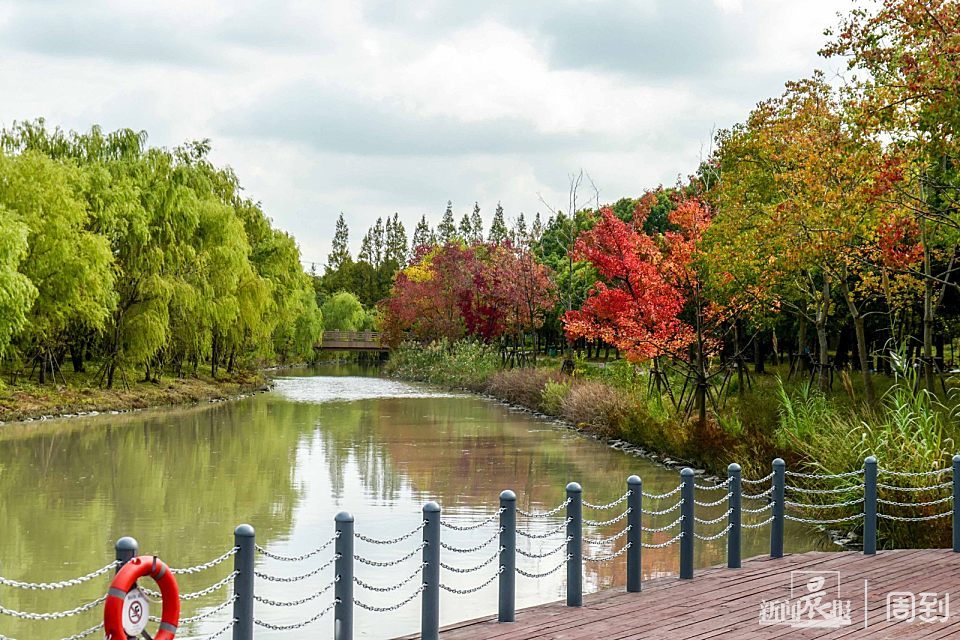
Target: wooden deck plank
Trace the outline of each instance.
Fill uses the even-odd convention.
[[[738,571],[717,567],[699,570],[694,579],[660,578],[645,582],[641,594],[629,594],[614,589],[584,596],[584,607],[570,608],[559,602],[519,610],[516,623],[500,624],[492,616],[457,624],[441,630],[442,640],[705,640],[721,638],[814,638],[854,640],[891,637],[930,640],[960,635],[960,555],[946,550],[882,551],[872,557],[853,552],[814,552],[788,555],[777,560],[766,557],[751,558]],[[841,600],[850,600],[853,624],[839,629],[759,625],[760,602],[789,596],[790,571],[840,571]],[[898,590],[957,594],[948,622],[931,623],[887,621],[886,616],[886,592]],[[868,580],[868,600],[864,609],[863,580]],[[864,630],[865,614],[869,623]]]

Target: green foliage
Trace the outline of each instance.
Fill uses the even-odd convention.
[[[463,341],[452,343],[445,340],[440,340],[426,345],[415,343],[404,343],[392,351],[390,359],[386,366],[386,372],[391,375],[402,378],[427,382],[455,388],[466,388],[474,390],[483,390],[490,376],[498,369],[499,359],[495,351],[479,342]]]
[[[28,230],[25,224],[0,204],[0,227],[3,231],[0,235],[0,357],[3,356],[13,336],[22,330],[26,323],[29,310],[37,295],[37,290],[28,277],[18,271],[21,261],[27,253],[27,242]]]
[[[542,389],[541,398],[539,406],[543,412],[550,415],[559,416],[562,411],[563,403],[571,388],[571,383],[568,381],[560,381],[548,380]]]
[[[324,322],[324,327],[328,330],[357,331],[363,327],[367,317],[362,305],[355,295],[346,291],[340,291],[329,298],[322,304],[322,311]]]

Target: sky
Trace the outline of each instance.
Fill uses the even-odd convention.
[[[458,219],[478,202],[487,225],[498,201],[509,219],[566,208],[570,174],[585,170],[605,204],[690,174],[709,152],[713,132],[743,120],[757,102],[780,94],[785,81],[808,76],[816,67],[835,77],[842,62],[818,58],[824,29],[837,23],[836,13],[852,8],[850,0],[600,0],[425,1],[179,0],[150,1],[0,0],[0,127],[39,117],[66,129],[85,130],[94,125],[147,131],[152,145],[172,147],[189,140],[211,139],[214,163],[232,166],[250,198],[259,201],[277,226],[296,236],[306,263],[324,264],[339,212],[345,213],[354,250],[375,218],[398,212],[409,232],[423,213],[435,225],[451,199]]]

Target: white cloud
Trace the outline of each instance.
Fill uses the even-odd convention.
[[[296,235],[307,259],[324,260],[338,212],[345,211],[355,244],[374,218],[397,211],[409,225],[425,213],[436,221],[451,198],[459,215],[479,201],[487,217],[500,199],[510,216],[543,210],[537,194],[557,205],[564,203],[568,172],[584,167],[609,201],[691,172],[714,129],[744,118],[753,104],[780,91],[784,81],[808,74],[816,66],[834,68],[815,56],[835,11],[848,8],[845,0],[652,0],[618,1],[531,0],[527,2],[450,3],[439,0],[411,5],[394,0],[262,1],[91,2],[0,0],[0,124],[40,116],[67,128],[86,129],[92,124],[148,130],[154,144],[172,146],[189,139],[212,137],[215,161],[233,166],[251,196],[260,200],[277,224]]]

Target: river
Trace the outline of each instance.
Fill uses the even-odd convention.
[[[332,536],[334,514],[345,509],[356,517],[356,533],[383,539],[398,537],[418,526],[423,502],[436,499],[451,525],[470,525],[494,513],[501,489],[514,489],[520,510],[548,510],[563,502],[566,482],[581,482],[585,500],[602,504],[623,495],[629,474],[642,476],[645,492],[662,493],[678,485],[678,472],[613,449],[592,438],[479,397],[380,378],[349,366],[282,373],[273,391],[240,400],[190,407],[0,426],[0,577],[33,582],[65,580],[105,565],[112,557],[114,540],[126,534],[138,539],[142,554],[158,555],[174,567],[192,566],[215,558],[233,545],[233,526],[247,521],[257,529],[257,542],[273,554],[296,556],[310,552]],[[23,591],[0,586],[0,605],[12,610],[47,612],[75,607],[103,595],[107,579],[98,578],[79,586],[57,591]],[[61,638],[96,624],[103,611],[99,608],[62,620],[24,622],[0,613],[0,635],[20,640]],[[357,637],[388,638],[419,630],[419,598],[387,614],[356,610]],[[441,593],[441,624],[496,613],[496,581],[470,596]],[[257,581],[258,596],[272,600],[297,600],[320,590],[334,578],[331,566],[299,583]],[[564,593],[563,570],[541,579],[517,578],[517,608],[560,599]],[[299,606],[278,608],[257,603],[256,617],[278,625],[309,619],[334,599],[330,592]],[[622,556],[608,563],[585,563],[585,589],[591,591],[625,584],[625,562]],[[373,587],[396,584],[417,570],[418,556],[386,569],[357,563],[356,576]],[[303,575],[323,565],[333,554],[332,546],[300,563],[285,563],[260,555],[257,571],[279,577]],[[644,549],[643,578],[673,575],[678,571],[678,548]],[[374,561],[388,561],[404,556],[419,545],[419,533],[387,548],[356,540],[356,553]],[[416,590],[419,580],[414,578],[399,590],[385,593],[355,587],[355,599],[378,608],[398,603]],[[204,638],[230,621],[229,607],[181,628],[177,638]],[[446,544],[464,549],[479,546],[496,532],[492,524],[470,531],[442,529]],[[199,574],[179,576],[181,592],[195,592],[230,574],[232,559]],[[787,522],[787,552],[828,547],[822,535]],[[456,589],[475,587],[495,574],[495,562],[471,573],[442,572],[442,582]],[[183,603],[183,617],[210,612],[230,595],[225,589]],[[497,550],[492,543],[465,555],[443,552],[443,562],[466,569],[481,563]],[[697,566],[724,563],[725,540],[697,544]],[[744,558],[768,551],[768,529],[743,531]],[[562,561],[562,553],[542,559],[518,557],[518,566],[529,572],[545,572]],[[534,555],[556,548],[563,538],[519,539],[521,548]],[[547,518],[517,520],[527,531],[544,532],[562,523],[562,514]],[[332,638],[332,612],[307,628],[310,638]],[[604,527],[585,527],[585,536],[596,539],[618,533],[624,521]],[[622,549],[624,538],[589,548],[604,556]],[[257,628],[257,640],[305,636]],[[608,512],[585,511],[585,517],[602,520],[622,511],[622,506]],[[643,525],[665,526],[679,515],[675,511]],[[723,505],[697,512],[703,518],[721,516]],[[672,532],[644,534],[653,543],[669,540]]]

